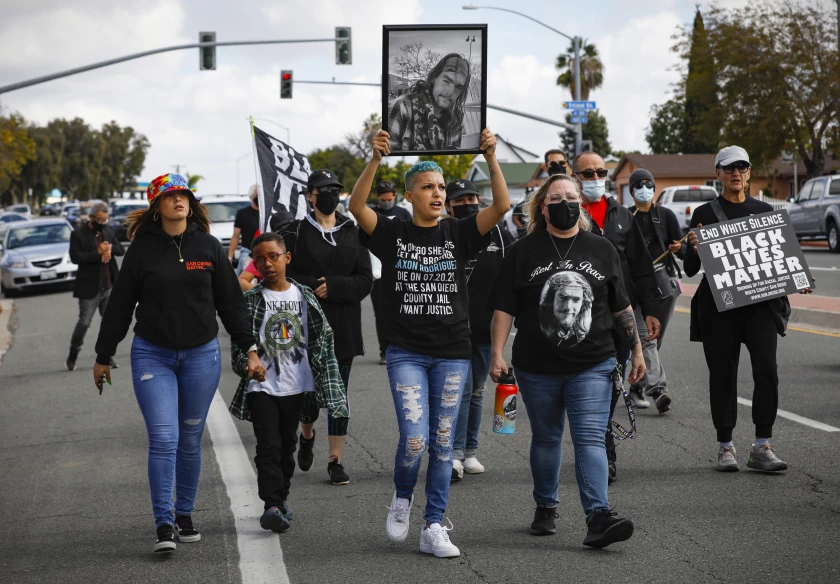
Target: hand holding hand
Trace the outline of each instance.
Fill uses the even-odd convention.
[[[246,372],[250,378],[259,382],[265,381],[265,377],[266,371],[259,357],[255,351],[248,352],[248,362],[246,366]]]
[[[110,251],[111,247],[110,243],[104,241],[98,245],[97,250],[100,256],[101,255],[111,252]]]
[[[372,141],[373,151],[373,160],[378,162],[382,160],[383,157],[390,154],[390,137],[387,131],[381,130],[374,136]]]
[[[484,151],[483,154],[486,156],[495,156],[496,146],[496,135],[488,129],[486,127],[481,134],[481,140],[480,149]]]

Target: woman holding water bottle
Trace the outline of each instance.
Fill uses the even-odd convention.
[[[515,319],[517,330],[511,358],[532,429],[530,460],[537,506],[531,528],[532,535],[554,534],[563,432],[567,415],[575,451],[576,476],[588,527],[584,545],[600,548],[632,537],[633,523],[612,513],[607,499],[608,471],[603,428],[608,424],[616,363],[613,330],[632,347],[630,383],[642,377],[645,367],[632,308],[622,285],[620,259],[611,242],[589,231],[590,220],[581,207],[578,185],[567,175],[550,175],[526,205],[529,218],[528,235],[514,244],[506,255],[490,301],[495,310],[491,330],[491,377],[497,382],[509,370],[502,353]]]

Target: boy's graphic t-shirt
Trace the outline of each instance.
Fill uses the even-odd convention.
[[[281,292],[263,289],[262,293],[265,304],[265,315],[260,328],[260,347],[258,351],[263,365],[266,369],[266,377],[264,383],[253,380],[249,383],[248,392],[261,391],[274,396],[288,396],[314,390],[314,378],[309,364],[306,333],[308,314],[306,301],[298,288],[292,284],[288,290]]]

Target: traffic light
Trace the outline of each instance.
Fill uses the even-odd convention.
[[[280,99],[292,99],[293,77],[293,73],[290,69],[281,71],[280,90]]]
[[[216,46],[212,47],[204,47],[200,48],[200,70],[216,70]],[[199,43],[216,42],[216,32],[199,32]]]
[[[346,38],[346,41],[336,41],[336,64],[343,65],[348,65],[352,64],[351,30],[351,27],[335,27],[335,34],[336,38]]]

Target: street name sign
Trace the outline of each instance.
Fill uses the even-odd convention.
[[[588,123],[588,117],[583,117],[572,115],[571,119],[571,123],[576,124]]]
[[[592,101],[568,101],[563,104],[565,109],[580,110],[592,110],[596,109],[596,102]]]

